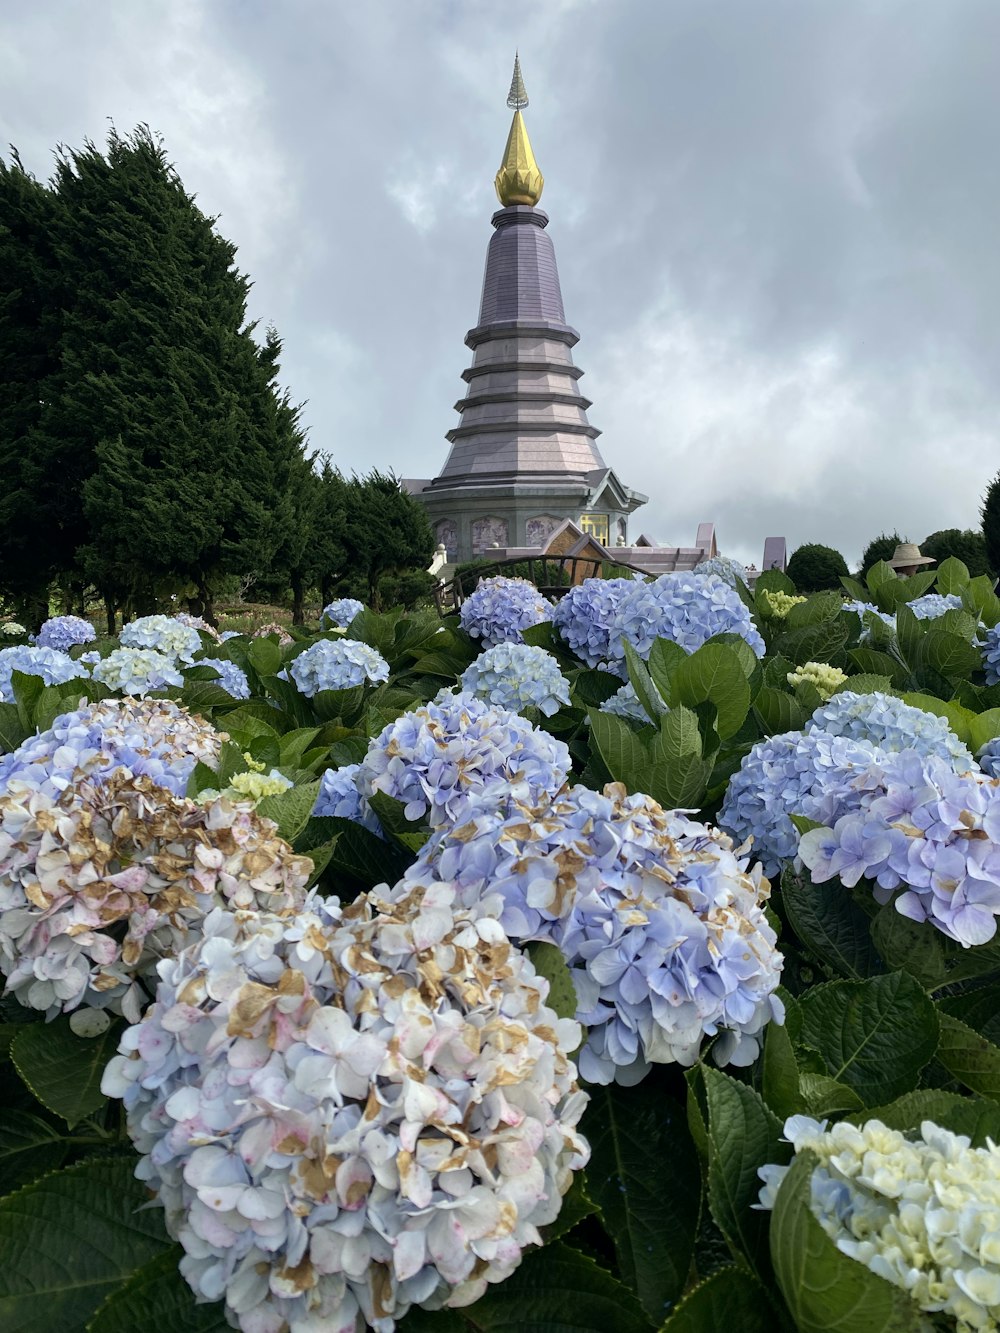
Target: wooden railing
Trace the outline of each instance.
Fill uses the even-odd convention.
[[[552,555],[496,561],[483,564],[455,575],[450,581],[439,584],[435,591],[435,599],[439,613],[443,616],[456,612],[482,579],[498,576],[527,578],[546,597],[552,599],[561,597],[572,587],[591,577],[615,577],[633,574],[643,575],[644,571],[620,562],[610,563],[588,556],[556,556]]]

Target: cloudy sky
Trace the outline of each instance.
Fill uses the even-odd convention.
[[[251,315],[277,326],[285,341],[283,378],[304,408],[311,441],[347,471],[375,466],[427,477],[442,467],[469,356],[462,337],[475,322],[498,164],[510,121],[505,99],[516,45],[531,102],[525,117],[542,172],[568,318],[582,334],[576,355],[605,458],[628,484],[650,495],[639,525],[665,544],[691,544],[698,521],[714,520],[723,551],[759,562],[765,535],[833,544],[854,561],[868,538],[893,527],[916,541],[939,527],[977,526],[980,495],[1000,467],[1000,84],[998,0],[253,0],[39,0],[5,7],[0,22],[0,135],[41,179],[50,175],[53,148],[145,122],[161,134],[182,179],[237,247],[254,284]]]

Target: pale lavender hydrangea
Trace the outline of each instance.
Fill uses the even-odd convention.
[[[462,604],[460,611],[460,625],[471,637],[481,639],[484,646],[488,648],[503,642],[521,643],[523,631],[529,627],[549,621],[552,615],[552,606],[527,579],[498,576],[481,580],[475,590]]]
[[[311,698],[321,691],[347,689],[370,682],[383,682],[388,679],[389,671],[388,663],[375,649],[364,643],[350,639],[332,640],[320,639],[290,662],[287,671],[301,694]]]
[[[551,716],[570,703],[568,680],[564,677],[555,658],[544,649],[519,643],[503,643],[484,651],[466,670],[460,679],[461,691],[516,713],[529,707],[537,709],[546,716]]]
[[[94,679],[106,685],[109,689],[126,694],[139,696],[173,687],[183,687],[184,681],[172,657],[150,649],[123,647],[114,650],[95,664],[92,670]]]
[[[361,797],[356,780],[361,764],[350,764],[339,768],[326,770],[322,776],[320,789],[312,814],[318,817],[335,817],[347,819],[360,824],[378,837],[384,837],[380,823],[368,803]]]
[[[634,1084],[656,1063],[694,1064],[706,1036],[719,1036],[712,1053],[718,1064],[748,1065],[757,1057],[765,1023],[784,1014],[776,989],[783,961],[764,911],[770,887],[759,871],[748,874],[726,835],[612,783],[601,793],[577,786],[536,807],[513,802],[506,810],[477,810],[467,822],[443,828],[427,843],[393,895],[421,886],[429,892],[444,886],[470,905],[499,894],[501,924],[513,940],[551,941],[562,950],[570,967],[578,998],[577,1018],[589,1031],[579,1059],[581,1073],[589,1082]]]
[[[590,1155],[577,1127],[586,1102],[569,1055],[579,1039],[579,1026],[546,1006],[548,986],[487,911],[465,909],[440,887],[388,903],[367,894],[342,912],[334,901],[314,898],[295,915],[213,913],[201,944],[160,964],[157,998],[140,1024],[127,1031],[103,1078],[103,1090],[124,1100],[129,1134],[142,1158],[136,1171],[164,1207],[167,1230],[184,1248],[180,1270],[200,1300],[225,1300],[228,1320],[246,1333],[280,1333],[284,1330],[391,1333],[410,1306],[467,1306],[516,1268],[525,1249],[541,1243],[539,1228],[555,1221],[573,1177]]]
[[[209,667],[215,670],[218,676],[217,684],[233,698],[239,700],[248,700],[250,696],[249,682],[245,673],[236,663],[225,659],[204,657],[198,660],[194,665]]]
[[[821,730],[833,735],[868,741],[885,751],[896,752],[912,749],[924,754],[943,756],[958,773],[976,767],[971,754],[950,729],[947,719],[907,704],[897,697],[878,692],[863,695],[845,689],[817,708],[806,725],[806,732]]]
[[[748,587],[748,580],[746,570],[742,563],[730,557],[716,556],[705,560],[696,565],[693,572],[700,575],[715,575],[721,578],[732,587],[736,588],[738,582]]]
[[[599,711],[643,724],[648,725],[651,721],[639,700],[631,683],[627,681],[611,696],[600,704]]]
[[[987,686],[1000,684],[1000,625],[982,629],[982,636],[978,645],[981,649]]]
[[[189,664],[202,647],[201,639],[197,630],[174,617],[163,615],[150,615],[133,620],[123,627],[119,636],[119,642],[122,647],[150,650]]]
[[[963,605],[961,597],[956,594],[948,594],[928,593],[908,603],[909,608],[919,620],[936,619],[952,609],[961,609]]]
[[[744,638],[758,657],[764,656],[765,646],[748,609],[734,589],[718,576],[704,576],[691,573],[669,573],[649,583],[635,583],[623,596],[614,615],[610,637],[610,658],[612,669],[622,677],[626,675],[624,642],[629,641],[642,659],[647,659],[656,638],[669,639],[691,653],[710,638],[723,633],[734,633]]]
[[[1000,912],[1000,782],[980,772],[957,774],[945,758],[912,750],[882,756],[880,789],[869,798],[864,809],[838,817],[832,828],[814,829],[802,836],[799,852],[815,883],[837,878],[849,888],[863,878],[877,881],[873,893],[878,902],[887,903],[899,887],[905,889],[894,901],[895,910],[918,922],[927,921],[965,947],[984,943],[994,937]]]
[[[982,771],[992,778],[1000,778],[1000,736],[986,743],[979,751],[977,755],[977,761]]]
[[[611,657],[611,637],[615,614],[623,597],[641,581],[638,575],[634,578],[588,578],[578,585],[571,587],[556,603],[551,616],[553,624],[568,647],[587,665],[594,668],[605,664]]]
[[[42,646],[19,645],[0,649],[0,702],[14,703],[12,676],[13,671],[40,677],[46,685],[58,685],[74,679],[87,679],[90,674],[85,666],[75,661],[64,652]]]
[[[85,619],[71,615],[63,615],[46,620],[39,631],[35,641],[38,646],[66,652],[72,647],[94,641],[97,636],[91,623]]]
[[[294,908],[301,904],[312,863],[296,855],[276,836],[274,824],[255,815],[249,807],[221,798],[203,806],[177,796],[148,779],[118,770],[102,781],[81,775],[55,798],[19,777],[9,778],[0,799],[0,964],[8,989],[24,1005],[52,1016],[82,1006],[111,1010],[137,1022],[145,997],[137,979],[152,974],[159,959],[175,955],[197,934],[204,914],[223,903],[244,909]]]
[[[858,807],[879,784],[877,762],[882,752],[868,741],[833,735],[817,730],[809,733],[795,732],[776,735],[755,744],[730,781],[717,820],[738,844],[752,838],[752,857],[761,862],[764,874],[773,879],[797,856],[800,835],[790,819],[794,813],[823,824],[831,823],[841,814]]]
[[[222,742],[227,738],[209,724],[170,700],[105,699],[59,715],[48,729],[27,739],[11,754],[0,756],[0,793],[14,777],[55,798],[77,778],[84,776],[96,781],[122,769],[135,776],[143,776],[181,796],[197,762],[217,770]]]
[[[535,727],[519,715],[464,695],[446,697],[408,712],[389,724],[372,742],[356,776],[361,797],[367,801],[378,790],[404,803],[407,820],[427,820],[432,827],[465,819],[477,805],[499,805],[512,798],[532,804],[554,795],[568,779],[572,761],[566,744]]]
[[[320,625],[328,624],[334,627],[347,629],[356,616],[365,610],[364,603],[357,599],[346,597],[336,599],[323,608],[320,617]]]
[[[859,643],[864,644],[871,643],[872,633],[870,625],[866,617],[876,617],[895,632],[896,624],[895,616],[879,609],[875,604],[854,599],[847,599],[843,605],[843,610],[855,613],[862,620],[862,628],[859,638]]]

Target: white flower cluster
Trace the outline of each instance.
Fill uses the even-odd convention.
[[[807,598],[803,596],[788,594],[779,590],[770,590],[765,588],[760,590],[756,597],[763,614],[774,619],[785,619],[793,606],[806,602]]]
[[[114,650],[93,666],[92,677],[112,690],[131,695],[140,696],[169,687],[181,687],[185,682],[176,667],[174,658],[152,649],[121,647]]]
[[[555,1220],[574,1171],[584,1166],[590,1152],[576,1129],[586,1101],[568,1054],[579,1040],[579,1027],[546,1007],[547,984],[508,939],[493,914],[456,908],[452,891],[442,888],[391,904],[364,896],[341,912],[334,901],[313,898],[294,915],[213,913],[197,946],[160,963],[157,1001],[125,1036],[103,1079],[104,1092],[124,1098],[130,1135],[142,1157],[138,1171],[165,1207],[167,1229],[186,1250],[180,1269],[201,1300],[225,1299],[229,1319],[247,1333],[353,1333],[362,1319],[378,1333],[390,1333],[409,1307],[466,1306],[518,1266],[523,1248],[540,1243],[539,1227]]]
[[[153,971],[159,958],[175,955],[189,942],[207,912],[222,903],[241,908],[294,907],[302,901],[312,863],[292,853],[269,821],[258,818],[247,805],[218,799],[204,806],[175,796],[149,779],[118,770],[102,781],[82,776],[57,797],[15,776],[0,796],[0,969],[7,977],[7,987],[25,1006],[46,1011],[49,1017],[82,1005],[114,1010],[137,1022],[144,999],[136,979]]]
[[[123,627],[119,636],[119,642],[122,647],[152,650],[170,658],[177,659],[189,664],[203,646],[197,629],[176,618],[164,615],[150,615],[131,621]]]
[[[787,674],[786,680],[793,688],[800,684],[808,684],[813,686],[823,701],[829,700],[836,691],[848,678],[847,674],[839,668],[825,663],[810,661]]]
[[[912,1140],[872,1119],[859,1128],[843,1122],[831,1127],[804,1116],[792,1116],[783,1131],[797,1151],[809,1149],[820,1159],[811,1179],[811,1210],[839,1250],[897,1287],[905,1289],[923,1312],[953,1316],[959,1333],[997,1329],[1000,1318],[1000,1149],[988,1139],[986,1148],[971,1148],[970,1140],[924,1120],[918,1138]],[[787,1166],[768,1165],[759,1171],[766,1184],[760,1194],[761,1207],[772,1208]]]
[[[541,648],[513,642],[504,642],[484,651],[466,670],[460,679],[460,690],[498,707],[521,713],[528,707],[536,708],[546,716],[553,716],[561,707],[570,705],[569,683],[552,654]]]

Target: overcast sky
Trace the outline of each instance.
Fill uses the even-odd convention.
[[[310,442],[347,471],[377,467],[427,477],[441,469],[469,355],[462,338],[476,320],[497,168],[510,122],[505,100],[516,45],[530,99],[526,120],[541,170],[568,320],[582,333],[575,354],[607,464],[651,499],[632,521],[664,543],[690,545],[699,521],[715,521],[722,551],[759,563],[765,535],[834,544],[853,562],[869,537],[893,528],[918,541],[937,528],[978,526],[979,497],[1000,467],[1000,12],[998,0],[358,0],[40,0],[4,6],[0,24],[0,142],[13,142],[37,177],[49,178],[54,145],[104,139],[109,117],[123,133],[142,120],[159,132],[184,182],[239,250],[239,263],[254,279],[250,313],[284,337],[283,380],[305,407]]]

